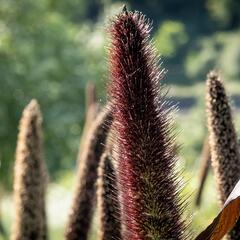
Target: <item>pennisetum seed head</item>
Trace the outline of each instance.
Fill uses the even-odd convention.
[[[118,159],[118,164],[117,171],[120,199],[122,207],[123,239],[129,240],[164,239],[184,239],[186,226],[185,222],[182,218],[183,205],[179,200],[179,180],[174,168],[177,160],[174,149],[176,144],[173,136],[168,111],[163,98],[160,94],[159,80],[163,77],[163,70],[159,69],[157,57],[154,48],[151,43],[149,37],[151,26],[143,14],[136,12],[130,12],[125,9],[114,19],[110,28],[111,40],[111,47],[109,52],[110,58],[110,81],[108,90],[110,100],[114,109],[113,115],[114,117],[113,128],[116,133],[117,141],[116,148]]]
[[[111,107],[107,107],[106,109],[101,112],[92,125],[85,139],[86,142],[82,154],[78,155],[82,158],[77,162],[79,163],[77,177],[77,182],[73,202],[66,229],[65,230],[65,239],[70,240],[87,239],[91,223],[93,212],[93,208],[95,203],[96,197],[96,191],[97,171],[101,156],[104,151],[106,138],[112,121],[112,112]]]
[[[239,153],[237,137],[234,125],[230,106],[228,97],[227,97],[223,83],[219,75],[216,71],[213,71],[208,74],[207,79],[207,90],[206,99],[207,111],[209,135],[209,141],[210,145],[211,153],[212,164],[217,185],[220,197],[221,204],[223,205],[229,195],[240,177],[240,157]],[[239,220],[237,224],[234,228],[228,235],[228,239],[234,240],[240,238],[240,224]]]
[[[98,239],[101,240],[117,239],[120,240],[121,238],[121,224],[120,209],[118,191],[117,182],[117,178],[114,166],[110,148],[102,155],[98,171],[98,177],[97,188],[98,186],[97,195],[97,201],[98,205],[100,222],[99,233]]]
[[[32,100],[26,108],[24,109],[20,124],[17,146],[14,173],[14,201],[15,207],[13,227],[11,237],[12,240],[35,239],[43,240],[47,239],[47,229],[45,207],[45,193],[47,178],[47,171],[43,157],[42,134],[42,118],[39,106],[36,100]]]

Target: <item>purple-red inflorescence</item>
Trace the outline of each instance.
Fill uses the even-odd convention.
[[[169,112],[163,98],[160,94],[159,80],[163,77],[163,71],[160,71],[156,54],[154,49],[149,40],[149,35],[151,27],[145,16],[137,12],[129,12],[124,9],[113,22],[110,29],[111,38],[110,59],[110,74],[111,82],[108,89],[110,101],[112,102],[114,119],[113,128],[117,132],[118,180],[122,209],[123,239],[131,240],[162,239],[185,239],[185,222],[182,218],[183,204],[179,200],[179,181],[178,176],[175,172],[176,154],[175,147],[176,143],[172,131],[172,127],[170,123]]]

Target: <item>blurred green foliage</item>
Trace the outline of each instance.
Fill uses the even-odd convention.
[[[204,79],[205,74],[209,69],[214,68],[220,69],[224,73],[225,79],[233,81],[238,81],[240,76],[240,48],[239,44],[240,40],[240,31],[218,32],[208,37],[205,37],[197,42],[198,48],[194,49],[190,51],[185,63],[186,71],[189,76],[197,81],[198,78]]]
[[[84,22],[80,24],[75,24],[57,9],[52,9],[52,1],[43,0],[39,1],[25,0],[20,2],[4,0],[0,2],[1,15],[0,26],[0,69],[1,75],[0,114],[2,122],[0,126],[1,158],[1,183],[10,186],[11,176],[15,147],[18,122],[23,108],[33,97],[40,101],[44,117],[44,135],[46,154],[49,170],[55,176],[60,169],[64,171],[73,167],[77,147],[83,119],[84,105],[84,86],[89,79],[101,85],[101,79],[106,65],[103,52],[103,44],[95,45],[97,41],[103,42],[103,34],[93,30],[93,26]]]
[[[213,0],[208,0],[206,3],[208,9],[211,17],[219,23],[217,24],[219,24],[224,27],[229,28],[239,27],[240,21],[239,9],[240,7],[240,1],[236,0],[219,0],[221,1]]]
[[[87,80],[96,82],[100,100],[105,101],[104,88],[106,84],[107,72],[106,50],[107,42],[105,30],[108,23],[106,19],[113,15],[112,13],[118,11],[123,3],[113,0],[23,0],[0,0],[0,114],[0,159],[1,163],[0,174],[0,185],[6,189],[11,188],[12,176],[12,169],[15,151],[18,124],[23,108],[32,98],[36,98],[41,105],[44,118],[44,140],[47,165],[53,178],[60,176],[64,172],[74,168],[84,116],[84,90]],[[130,9],[138,9],[154,20],[154,29],[153,33],[157,48],[162,55],[164,61],[164,65],[169,71],[165,82],[180,86],[188,86],[204,80],[207,71],[213,67],[221,68],[227,81],[240,80],[240,48],[239,44],[240,32],[240,10],[239,1],[229,0],[214,0],[198,1],[184,0],[160,1],[156,0],[148,1],[130,0],[126,2]],[[190,136],[196,138],[197,145],[190,144],[193,149],[188,153],[197,154],[200,148],[202,131]],[[197,114],[192,114],[192,121],[197,120]],[[190,154],[186,158],[194,158]],[[181,139],[183,143],[186,139]]]
[[[155,35],[156,42],[156,46],[159,52],[165,57],[174,57],[177,52],[178,48],[187,43],[188,37],[186,33],[184,25],[180,22],[174,21],[165,20],[160,26],[156,34]]]

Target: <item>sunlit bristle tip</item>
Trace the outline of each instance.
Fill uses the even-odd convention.
[[[124,4],[122,8],[122,13],[123,13],[127,14],[128,12],[128,10],[126,4]]]

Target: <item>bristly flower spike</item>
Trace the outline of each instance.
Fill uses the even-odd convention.
[[[110,149],[105,151],[105,152],[102,156],[98,170],[98,177],[97,188],[98,186],[97,195],[97,199],[99,214],[100,222],[98,240],[107,240],[114,239],[121,240],[121,220],[118,190],[117,183],[117,177],[112,160],[111,151]]]
[[[77,177],[77,183],[74,195],[73,203],[69,217],[65,232],[65,240],[83,240],[87,239],[88,235],[90,229],[94,206],[96,199],[96,191],[97,171],[102,153],[104,152],[107,135],[112,122],[112,111],[110,105],[106,109],[101,112],[92,125],[89,131],[85,140],[86,142],[85,146],[80,155]]]
[[[169,111],[162,96],[159,96],[159,81],[163,76],[163,72],[159,70],[158,61],[154,49],[149,40],[150,26],[144,15],[137,12],[130,12],[124,9],[113,22],[110,28],[111,39],[112,41],[110,51],[110,72],[109,97],[111,102],[114,107],[114,117],[113,128],[117,136],[117,154],[118,158],[117,171],[120,199],[122,206],[123,240],[124,240],[185,239],[186,228],[186,224],[182,217],[182,214],[184,206],[180,200],[179,180],[178,175],[175,171],[175,164],[177,160],[174,149],[176,144],[172,132]]]
[[[228,97],[227,97],[223,83],[220,78],[218,72],[213,71],[208,74],[207,79],[207,89],[206,100],[208,121],[209,139],[211,154],[212,164],[217,185],[220,197],[222,206],[233,189],[240,177],[240,158],[237,137],[234,125],[230,106]],[[240,239],[240,222],[239,220],[234,228],[228,235],[228,239],[235,240]]]
[[[11,236],[11,240],[33,239],[46,240],[47,238],[47,230],[45,206],[45,192],[47,180],[47,172],[45,163],[43,157],[42,134],[42,118],[39,106],[36,100],[32,100],[24,110],[20,123],[16,154],[16,158],[14,170],[14,199],[15,209],[13,227]]]

